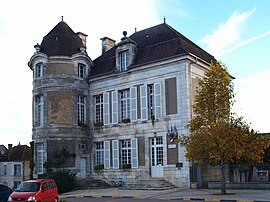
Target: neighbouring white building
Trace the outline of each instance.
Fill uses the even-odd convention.
[[[185,127],[192,116],[192,107],[195,91],[198,84],[198,77],[202,77],[209,66],[214,57],[202,49],[170,26],[166,22],[134,33],[129,36],[123,31],[123,36],[119,42],[106,37],[102,37],[102,54],[94,60],[89,57],[86,50],[86,35],[80,32],[76,33],[62,20],[44,37],[41,44],[34,45],[36,50],[28,64],[33,73],[33,140],[35,144],[35,175],[44,173],[44,163],[49,162],[54,167],[66,168],[78,172],[78,176],[82,178],[92,177],[97,178],[113,178],[120,177],[127,182],[133,182],[142,178],[162,178],[179,187],[185,188],[190,187],[190,164],[185,157],[185,149],[178,144],[175,139],[181,134],[187,134],[188,130]]]

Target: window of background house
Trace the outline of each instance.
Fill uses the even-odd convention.
[[[128,66],[129,55],[128,51],[124,51],[119,53],[120,71],[126,71]]]
[[[119,92],[120,96],[120,107],[121,121],[126,120],[130,118],[130,90],[128,89],[126,90],[124,90]]]
[[[82,95],[78,96],[78,104],[77,102],[78,108],[78,125],[85,123],[86,119],[86,97]]]
[[[85,74],[86,70],[86,66],[83,64],[79,63],[78,66],[78,77],[83,78],[85,78],[86,74],[85,76],[86,72]]]
[[[7,175],[7,165],[4,165],[4,169],[3,174],[6,175]]]
[[[95,109],[96,119],[96,123],[98,122],[103,123],[103,95],[99,95],[95,97]]]
[[[21,165],[19,164],[15,164],[14,167],[14,176],[21,176]]]

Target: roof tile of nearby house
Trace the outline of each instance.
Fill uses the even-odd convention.
[[[167,24],[165,23],[134,33],[130,37],[130,39],[136,42],[137,47],[137,51],[134,62],[130,67],[130,69],[135,67],[141,65],[158,61],[181,55],[193,54],[209,63],[215,58],[208,53]],[[116,47],[115,47],[104,53],[94,61],[94,67],[90,68],[92,69],[90,76],[97,76],[113,72],[115,69],[115,53]]]
[[[6,152],[0,159],[0,161],[29,161],[30,159],[30,147],[26,145],[19,145],[12,147],[12,148],[10,157],[8,154],[10,151],[11,150],[6,150]]]
[[[72,55],[80,52],[80,49],[83,45],[81,38],[63,21],[61,21],[44,37],[42,42],[41,44],[41,48],[40,52],[44,53],[49,56],[72,56]]]

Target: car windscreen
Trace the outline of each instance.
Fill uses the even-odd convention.
[[[40,183],[36,182],[22,182],[18,188],[18,189],[15,190],[18,192],[35,192],[39,191],[40,187]]]

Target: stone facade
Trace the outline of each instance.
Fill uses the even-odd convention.
[[[41,174],[45,172],[43,164],[50,161],[55,168],[60,167],[70,169],[78,173],[79,177],[84,178],[89,176],[102,179],[120,178],[126,182],[133,182],[139,179],[155,177],[163,178],[179,187],[186,188],[190,187],[190,165],[185,156],[185,149],[175,142],[179,134],[188,134],[186,126],[192,115],[192,106],[196,89],[198,77],[202,77],[210,62],[213,57],[198,47],[165,23],[136,33],[128,37],[126,31],[119,44],[107,37],[102,38],[102,55],[92,62],[85,51],[86,47],[85,36],[82,41],[64,22],[60,22],[49,34],[45,36],[41,44],[35,46],[36,52],[29,61],[29,66],[33,72],[33,139],[35,143],[35,159],[36,163],[35,174]],[[64,46],[67,42],[71,46]],[[107,44],[107,38],[111,43]]]

